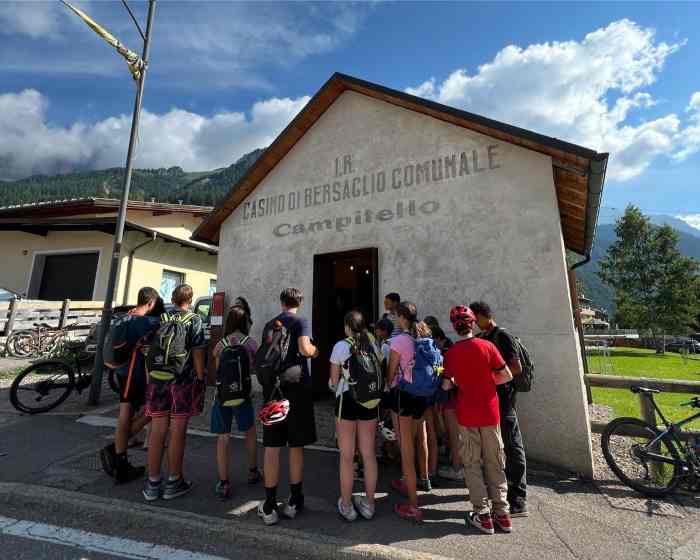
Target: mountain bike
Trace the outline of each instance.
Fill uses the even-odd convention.
[[[75,389],[79,394],[91,385],[92,377],[92,369],[94,361],[94,354],[85,351],[86,346],[84,342],[70,341],[64,344],[64,352],[60,357],[38,361],[29,366],[18,375],[13,382],[10,389],[10,402],[18,411],[29,414],[36,414],[50,411],[64,402]],[[108,370],[108,383],[114,392],[119,393],[114,370]]]
[[[662,430],[637,418],[627,417],[617,418],[608,424],[602,434],[602,450],[607,463],[616,476],[627,486],[647,496],[658,497],[673,493],[682,482],[686,482],[691,491],[700,491],[700,442],[691,437],[681,439],[682,427],[700,417],[700,411],[676,423],[668,421],[654,400],[654,394],[662,392],[656,389],[635,386],[630,389],[634,394],[640,394],[649,401],[660,418],[665,429]],[[700,409],[700,397],[696,396],[682,406]]]
[[[46,355],[51,356],[63,354],[65,344],[69,341],[69,330],[77,326],[77,322],[60,329],[45,323],[34,323],[34,329],[27,329],[15,331],[8,338],[6,342],[6,353],[11,356],[23,358]]]

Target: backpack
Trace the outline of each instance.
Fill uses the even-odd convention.
[[[351,354],[345,364],[349,374],[348,384],[350,393],[356,402],[367,409],[375,409],[381,400],[384,389],[384,375],[379,358],[374,350],[367,352],[360,352],[353,338],[347,338],[346,341],[349,345]]]
[[[511,335],[499,327],[496,335],[505,334],[513,339],[522,370],[520,374],[513,377],[512,385],[517,392],[527,392],[531,391],[534,380],[534,373],[535,365],[527,348],[518,337]]]
[[[219,359],[219,364],[216,375],[216,385],[218,400],[221,406],[237,406],[250,396],[252,387],[250,358],[245,344],[249,339],[248,335],[231,344],[226,337],[220,341],[223,347]]]
[[[429,338],[417,338],[415,341],[415,354],[412,378],[410,383],[402,376],[399,383],[400,389],[414,396],[427,397],[432,397],[440,387],[441,381],[440,373],[442,369],[443,360],[442,355],[435,345],[433,339]]]
[[[108,330],[104,340],[103,351],[103,362],[105,366],[111,369],[118,369],[125,366],[129,362],[133,349],[128,342],[128,325],[132,317],[127,313],[120,313],[113,316]]]
[[[261,343],[255,357],[254,370],[256,376],[259,382],[264,388],[268,388],[278,383],[289,348],[291,335],[289,331],[279,319],[274,319],[265,325]]]
[[[169,381],[181,375],[186,365],[189,354],[187,347],[188,329],[196,315],[191,312],[170,314],[166,313],[161,316],[161,323],[155,334],[146,358],[146,367],[149,377],[162,381]]]

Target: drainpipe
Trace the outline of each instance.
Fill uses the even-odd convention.
[[[157,239],[157,232],[153,231],[151,238],[133,248],[129,253],[126,278],[124,291],[123,298],[123,305],[128,305],[128,296],[130,287],[133,262],[134,255],[138,250],[147,245],[153,242]]]

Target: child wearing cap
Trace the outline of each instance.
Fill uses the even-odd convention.
[[[465,480],[473,507],[466,521],[486,534],[494,534],[494,523],[503,532],[511,532],[512,528],[507,497],[507,482],[504,470],[505,460],[503,444],[500,433],[499,403],[496,386],[512,380],[511,373],[496,347],[490,342],[474,337],[473,329],[477,319],[468,306],[458,305],[451,310],[450,319],[460,339],[446,353],[444,364],[445,369],[443,389],[447,390],[457,386],[457,416],[462,444],[461,449]],[[490,497],[493,509],[493,518],[489,502]]]

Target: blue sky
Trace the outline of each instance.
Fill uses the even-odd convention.
[[[611,162],[604,203],[619,208],[632,201],[648,212],[695,215],[700,227],[700,64],[700,3],[503,3],[278,3],[180,2],[161,0],[157,11],[138,165],[145,166],[180,165],[190,171],[228,165],[248,150],[268,144],[332,73],[336,70],[611,153]],[[1,2],[0,15],[0,178],[16,178],[39,172],[61,172],[123,164],[134,87],[122,60],[57,2]],[[139,38],[119,2],[75,1],[135,51],[139,49]],[[138,16],[145,22],[146,3],[131,1]]]

